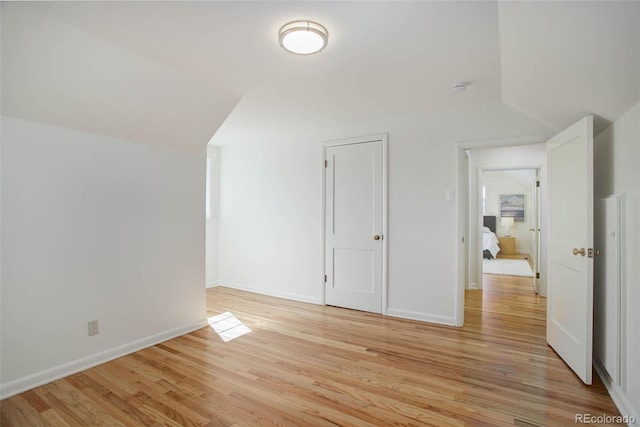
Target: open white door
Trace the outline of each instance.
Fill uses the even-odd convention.
[[[548,193],[548,276],[547,325],[547,342],[574,371],[586,385],[592,383],[593,283],[593,118],[588,116],[552,138],[547,143]]]
[[[384,225],[384,200],[383,165],[384,139],[376,140],[352,140],[332,146],[326,146],[325,159],[325,216],[326,222],[325,233],[325,304],[378,313],[382,313],[383,299]]]

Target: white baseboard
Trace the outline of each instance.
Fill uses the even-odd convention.
[[[271,296],[275,297],[321,305],[322,301],[318,298],[314,298],[297,294],[267,290],[234,283],[224,282],[214,286],[222,286],[263,295]],[[455,326],[455,319],[451,317],[440,316],[398,309],[388,308],[385,314],[389,316],[446,325],[449,326]]]
[[[469,289],[480,289],[477,283],[474,282],[470,282],[469,285]]]
[[[456,326],[455,318],[446,316],[433,315],[425,313],[416,312],[398,309],[388,308],[386,312],[386,315],[394,317],[402,318],[427,322],[432,323],[440,324],[450,326]]]
[[[126,355],[182,335],[189,333],[207,326],[207,319],[203,318],[196,322],[166,331],[147,337],[110,349],[61,365],[24,377],[0,385],[0,399],[4,399],[39,386],[82,371],[104,363]]]
[[[218,281],[213,281],[215,282],[206,283],[205,288],[207,289],[215,287],[220,285]]]
[[[608,392],[621,414],[623,416],[627,415],[630,419],[632,416],[635,421],[634,423],[629,423],[628,426],[640,426],[640,408],[634,408],[627,398],[625,392],[621,389],[619,385],[615,384],[606,371],[600,362],[600,361],[594,358],[593,363],[595,369],[599,377],[600,377]]]
[[[310,303],[318,305],[322,304],[321,298],[312,297],[305,295],[303,295],[285,292],[269,290],[235,283],[225,282],[220,283],[215,286],[222,286],[263,295],[286,299],[291,300],[302,302]]]

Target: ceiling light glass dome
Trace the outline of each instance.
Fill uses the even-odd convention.
[[[319,52],[327,46],[328,40],[328,32],[325,27],[315,22],[306,20],[288,22],[278,32],[280,45],[286,50],[293,53],[301,55],[307,55]]]

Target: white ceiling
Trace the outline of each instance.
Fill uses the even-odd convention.
[[[595,114],[596,130],[600,131],[627,111],[640,100],[640,1],[592,1],[550,2],[501,2],[499,12],[501,47],[503,101],[558,129],[564,128],[588,114]]]
[[[2,3],[2,112],[6,115],[144,142],[197,148],[204,145],[224,121],[224,137],[267,129],[295,130],[324,127],[379,118],[505,103],[559,130],[586,114],[595,114],[601,127],[614,120],[640,100],[640,2],[433,2],[363,2],[251,2],[229,2],[84,2]],[[320,54],[304,57],[289,54],[278,46],[277,30],[283,23],[300,18],[315,20],[329,28],[329,47]],[[449,87],[460,80],[469,83],[468,91],[456,93]]]

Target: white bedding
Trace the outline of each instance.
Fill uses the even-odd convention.
[[[495,258],[500,250],[499,243],[497,236],[493,232],[484,230],[483,235],[483,251],[488,249],[494,258]]]

